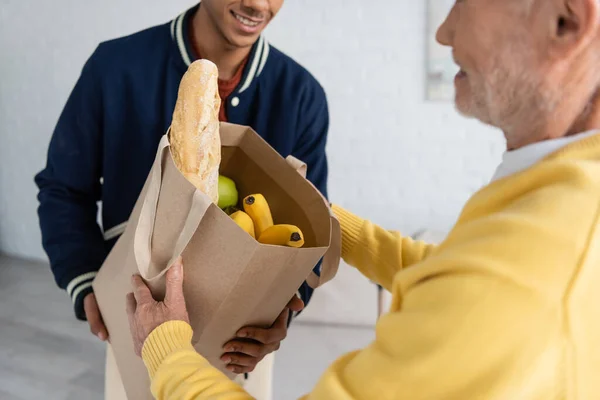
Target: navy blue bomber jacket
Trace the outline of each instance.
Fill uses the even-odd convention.
[[[170,125],[181,78],[194,58],[186,31],[197,5],[168,23],[147,29],[129,36],[101,43],[87,61],[58,121],[50,142],[46,167],[34,178],[39,190],[39,216],[43,243],[57,284],[71,295],[77,317],[84,320],[83,298],[92,291],[92,281],[108,253],[124,229],[152,165],[159,141]],[[327,100],[323,88],[304,68],[272,46],[261,36],[252,49],[240,83],[226,103],[228,122],[250,126],[284,157],[291,154],[307,163],[309,180],[326,196],[328,168],[325,150],[329,121]],[[309,301],[312,291],[305,282],[299,291],[305,303]],[[101,225],[97,218],[99,201],[102,205]]]

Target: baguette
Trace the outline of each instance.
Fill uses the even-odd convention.
[[[218,203],[218,188],[219,168],[221,160],[221,145],[219,129],[219,112],[221,101],[218,91],[218,70],[215,64],[207,60],[198,60],[191,64],[181,80],[169,135],[172,158],[179,171],[198,189],[210,197],[214,203]]]

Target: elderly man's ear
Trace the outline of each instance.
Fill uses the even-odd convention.
[[[532,21],[536,24],[540,24],[538,32],[543,32],[549,40],[548,44],[549,52],[558,58],[567,58],[578,55],[592,44],[600,39],[600,0],[534,0],[531,12]]]

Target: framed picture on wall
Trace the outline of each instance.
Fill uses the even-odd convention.
[[[437,29],[447,16],[455,1],[456,0],[427,0],[427,56],[426,79],[426,96],[428,100],[435,101],[452,101],[454,97],[454,78],[459,68],[454,64],[450,48],[442,46],[436,42],[435,37]]]

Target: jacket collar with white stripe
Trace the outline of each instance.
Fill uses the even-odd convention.
[[[182,67],[187,69],[194,60],[192,48],[188,34],[189,30],[189,25],[191,18],[200,6],[199,4],[181,14],[170,23],[170,28],[171,36],[177,47]],[[263,36],[261,35],[257,41],[252,47],[247,65],[244,70],[240,83],[233,93],[240,94],[247,90],[256,80],[261,74],[269,56],[270,46]]]

